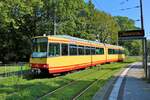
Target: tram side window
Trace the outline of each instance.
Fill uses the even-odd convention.
[[[125,55],[125,51],[123,50],[121,50],[123,55],[124,53]]]
[[[108,52],[110,54],[124,54],[124,50],[111,49],[109,49]]]
[[[122,54],[122,50],[119,50],[118,54]]]
[[[124,54],[124,50],[119,50],[119,54]]]
[[[63,44],[61,45],[62,47],[61,46],[62,56],[64,56],[68,55],[68,44]]]
[[[115,50],[114,48],[114,54],[119,54],[119,50]]]
[[[86,55],[90,55],[91,54],[90,47],[85,47],[85,53]]]
[[[114,49],[108,49],[108,54],[114,54]]]
[[[96,54],[100,55],[98,54],[104,54],[104,48],[96,48]]]
[[[69,48],[70,51],[70,55],[77,55],[77,45],[70,45]]]
[[[91,49],[91,54],[94,55],[95,55],[96,50],[93,46]]]
[[[58,43],[50,43],[49,46],[49,56],[60,56],[60,44]]]
[[[80,55],[84,55],[84,46],[78,46],[78,54]]]

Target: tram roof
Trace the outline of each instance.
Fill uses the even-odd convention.
[[[93,41],[79,38],[70,36],[68,35],[52,35],[52,37],[63,38],[67,39],[72,40],[83,42],[85,42],[97,44],[103,44],[105,43],[101,43],[97,41]]]
[[[109,47],[114,46],[119,48],[123,48],[120,46],[114,45],[102,43],[97,41],[88,40],[75,37],[74,37],[67,35],[52,35],[52,37],[55,37],[68,39],[77,41],[86,42],[97,44],[101,44],[104,45],[105,44],[107,46],[111,46]]]
[[[74,37],[67,35],[50,35],[48,36],[36,36],[39,37],[49,37],[60,38],[64,38],[65,39],[77,41],[81,42],[85,42],[95,44],[105,45],[109,47],[112,47],[124,49],[123,48],[122,46],[113,45],[109,44],[101,43],[97,41],[88,40],[75,37]]]

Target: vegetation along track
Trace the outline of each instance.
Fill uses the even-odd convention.
[[[42,100],[47,100],[47,99],[55,98],[56,97],[57,98],[56,100],[59,98],[60,99],[59,97],[61,97],[61,95],[59,95],[59,97],[57,98],[58,94],[62,94],[61,92],[76,87],[77,90],[74,91],[78,91],[71,94],[68,94],[68,92],[66,92],[67,93],[67,97],[64,97],[65,99],[75,99],[81,96],[84,92],[86,92],[89,88],[93,86],[94,84],[96,84],[97,82],[100,81],[103,77],[106,77],[109,74],[111,76],[114,71],[111,72],[111,70],[98,70],[93,73],[90,74],[88,74],[86,76],[83,77],[80,77],[80,79],[77,80],[70,83],[69,83],[66,85],[58,89],[48,93],[45,95],[39,98],[38,98],[38,100],[41,100],[42,99]],[[82,83],[82,81],[85,81]],[[81,86],[79,87],[79,85]],[[88,80],[90,80],[88,81]],[[77,85],[77,84],[79,84]],[[80,83],[81,83],[81,84]],[[63,95],[62,96],[63,96]]]
[[[87,69],[87,70],[79,71],[75,73],[72,73],[72,74],[68,74],[64,76],[55,77],[50,79],[49,78],[47,79],[47,78],[46,79],[47,81],[44,81],[45,84],[45,82],[49,84],[49,83],[52,83],[50,86],[52,90],[54,90],[57,89],[58,87],[61,87],[63,85],[67,84],[69,82],[73,79],[73,80],[79,79],[80,77],[82,77],[82,76],[86,76],[87,74],[95,72],[97,70],[97,68]],[[38,86],[38,84],[37,85],[28,85],[28,87],[26,87],[25,85],[28,83],[28,84],[32,84],[32,81],[34,82],[35,81],[37,80],[37,82],[36,83],[38,83],[40,81],[40,84],[42,84],[43,82],[40,81],[41,79],[35,79],[28,82],[24,80],[22,80],[25,81],[25,82],[22,83],[22,82],[21,83],[18,83],[19,86],[18,89],[16,91],[12,91],[12,93],[10,92],[11,94],[9,94],[9,96],[7,96],[8,98],[12,98],[12,97],[14,98],[17,97],[18,99],[24,99],[22,98],[24,96],[24,91],[26,93],[25,91],[32,91],[33,88],[37,88],[37,86],[40,87],[38,89],[42,90],[41,89],[45,91],[40,91],[40,93],[37,94],[33,94],[32,99],[37,99],[37,97],[41,97],[40,95],[42,95],[43,96],[43,94],[48,93],[49,90],[47,88],[49,87],[44,87],[42,85]],[[55,82],[53,81],[54,79],[55,81],[61,81],[61,83],[60,86],[57,86],[53,88],[51,86],[53,85],[53,82]],[[22,94],[22,96],[20,97],[20,94]],[[43,80],[45,80],[45,78]],[[68,80],[66,81],[66,80]],[[26,82],[27,82],[27,83]],[[23,87],[22,86],[23,86]],[[25,86],[25,87],[24,87]]]
[[[13,65],[8,65],[4,64],[6,65],[0,66],[0,77],[6,77],[15,76],[13,75],[18,76],[26,74],[29,74],[30,72],[30,68],[27,64],[23,66]]]
[[[16,75],[20,76],[18,75],[22,75],[30,73],[30,70],[24,70],[22,71],[16,71],[12,72],[2,73],[1,72],[0,77],[8,77]]]
[[[65,76],[61,76],[52,78],[45,78],[29,79],[21,78],[21,76],[18,82],[16,78],[15,80],[17,81],[12,82],[9,77],[4,80],[1,82],[1,86],[5,86],[6,87],[2,87],[1,90],[3,89],[7,89],[7,93],[5,92],[1,92],[3,93],[0,97],[1,98],[4,100],[5,98],[9,100],[16,99],[20,100],[25,98],[26,96],[26,99],[31,99],[33,100],[41,98],[43,100],[50,99],[59,100],[63,98],[66,99],[71,99],[82,90],[83,90],[88,86],[86,85],[92,84],[93,80],[94,82],[98,76],[102,75],[102,81],[104,85],[104,80],[106,82],[103,78],[104,75],[101,74],[104,74],[106,71],[109,75],[109,72],[107,71],[113,70],[111,71],[122,68],[120,67],[129,64],[127,63],[115,63],[111,64],[106,64],[99,67],[94,67],[94,68],[76,72],[77,73],[67,74]],[[81,98],[86,95],[89,94],[95,93],[98,88],[103,86],[103,85],[99,85],[100,83],[99,81],[97,85],[97,83],[89,89],[80,97],[78,98]],[[71,81],[75,81],[75,82],[61,89],[59,89],[50,95],[44,96],[46,94],[50,92],[71,82]],[[17,82],[17,86],[16,84],[15,82]],[[10,88],[9,90],[6,88]],[[92,90],[92,92],[90,91],[88,90]],[[16,77],[15,75],[14,79]],[[4,83],[7,82],[7,84]],[[6,86],[10,85],[9,86],[9,87]],[[97,69],[99,68],[100,70]]]
[[[87,93],[85,92],[95,84],[100,81],[101,81],[101,77],[105,77],[108,76],[108,73],[114,73],[110,71],[108,72],[106,72],[98,77],[96,79],[86,86],[84,87],[86,88],[84,88],[72,97],[72,100],[76,100],[82,95],[85,93]]]
[[[49,96],[54,93],[68,86],[77,82],[79,81],[77,80],[73,80],[68,83],[55,89],[56,90],[53,90],[37,98],[36,100],[40,100],[45,97],[48,96]],[[79,77],[76,77],[80,79],[85,78],[88,76],[92,76],[90,75],[95,74],[96,71],[97,72],[99,72],[99,70],[97,70],[94,72],[93,73],[91,72],[86,73],[86,74]]]

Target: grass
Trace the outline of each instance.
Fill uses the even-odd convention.
[[[103,82],[102,83],[106,82],[109,77],[111,76],[117,71],[121,68],[123,67],[121,66],[125,64],[115,63],[117,64],[109,64],[101,66],[104,68],[100,68],[102,69],[89,76],[79,79],[78,82],[75,83],[70,85],[71,86],[68,86],[65,88],[61,90],[60,90],[52,95],[48,96],[42,99],[45,100],[49,100],[49,98],[53,100],[60,100],[64,99],[65,100],[69,100],[78,93],[89,85],[89,84],[97,79],[97,80],[101,80],[100,81],[99,83]],[[94,83],[94,87],[96,87],[95,90],[96,91],[90,91],[90,93],[88,93],[88,95],[82,97],[87,97],[87,99],[91,97],[95,94],[98,88],[96,88],[101,86],[97,84],[98,85],[97,87]],[[113,68],[109,66],[111,66],[116,66]],[[91,94],[90,97],[89,96],[89,94]],[[83,99],[84,98],[80,99],[83,100]],[[86,100],[85,98],[84,100]]]
[[[51,78],[39,78],[31,79],[27,77],[20,77],[14,76],[2,79],[0,79],[0,100],[33,100],[40,96],[45,94],[46,93],[64,85],[70,82],[71,81],[76,81],[75,83],[53,94],[52,96],[43,98],[44,100],[46,99],[55,100],[64,99],[64,100],[72,98],[75,95],[89,84],[96,79],[100,80],[90,88],[89,89],[86,93],[82,95],[79,99],[83,100],[83,99],[87,100],[89,99],[90,100],[99,88],[103,87],[104,84],[117,72],[122,68],[128,64],[140,60],[139,58],[135,58],[129,57],[122,63],[114,63],[110,64],[100,65],[99,69],[95,67],[94,68],[81,71],[80,71],[62,76]],[[82,79],[83,76],[87,76],[83,78]]]
[[[134,56],[136,57],[132,56],[129,56],[128,58],[127,56],[124,62],[125,63],[129,63],[142,61],[142,56]]]
[[[2,87],[0,91],[1,91],[3,95],[1,96],[4,97],[5,97],[5,98],[2,99],[11,99],[9,98],[17,99],[15,98],[21,99],[23,100],[25,96],[26,97],[27,97],[26,99],[33,99],[37,97],[42,95],[51,90],[53,90],[61,86],[62,85],[64,85],[69,82],[73,80],[77,79],[82,76],[92,72],[93,71],[95,70],[83,70],[85,71],[80,71],[76,73],[65,75],[67,76],[58,77],[54,78],[36,79],[32,80],[20,79],[19,83],[18,83],[19,85],[17,86],[15,81],[11,82],[12,77],[3,80],[0,84],[0,86],[5,86],[6,88]],[[8,88],[10,88],[10,86],[12,91],[11,92]],[[14,80],[17,80],[17,77],[15,77]],[[6,93],[7,95],[7,96],[6,98],[5,96]],[[14,91],[16,93],[14,93],[12,92]],[[29,98],[28,97],[28,95],[30,95]],[[37,91],[39,92],[36,92]]]

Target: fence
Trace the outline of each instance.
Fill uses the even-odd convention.
[[[0,77],[7,77],[16,75],[21,76],[26,73],[29,72],[30,69],[29,64],[25,63],[20,63],[16,64],[1,64],[0,67]]]

